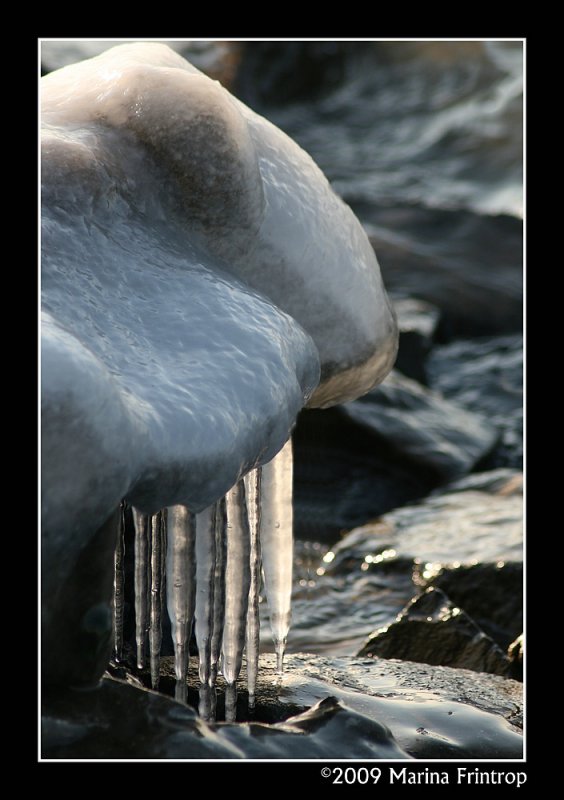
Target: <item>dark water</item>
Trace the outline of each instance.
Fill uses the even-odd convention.
[[[432,320],[417,373],[422,384],[461,411],[442,429],[437,425],[430,444],[424,436],[401,443],[380,426],[369,435],[358,415],[337,411],[320,424],[311,417],[300,420],[296,434],[296,522],[300,539],[296,541],[293,616],[289,652],[317,652],[331,658],[354,655],[371,632],[389,624],[421,587],[421,575],[438,573],[443,566],[521,562],[521,498],[513,483],[522,469],[522,98],[523,48],[520,42],[261,42],[257,43],[174,43],[197,66],[229,83],[233,92],[296,139],[317,161],[338,193],[354,208],[374,244],[391,297],[426,300]],[[43,71],[93,55],[114,43],[45,43]],[[454,438],[463,451],[458,472],[436,471],[437,453],[453,453],[453,427],[469,436],[469,413],[477,435],[468,445]],[[343,692],[340,699],[352,709],[377,718],[373,699],[362,701]],[[224,757],[234,757],[238,734],[235,729],[221,733]],[[416,401],[403,405],[413,430],[423,428]],[[271,650],[267,618],[263,613],[262,650]],[[313,682],[304,692],[313,703],[324,695]],[[210,757],[214,746],[205,740],[201,757]],[[348,537],[347,530],[359,525],[372,526]],[[473,473],[461,489],[451,483]],[[417,744],[405,748],[417,758]]]

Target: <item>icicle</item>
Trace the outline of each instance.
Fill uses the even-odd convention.
[[[148,516],[141,513],[134,508],[132,508],[135,531],[134,556],[134,562],[135,625],[136,631],[137,669],[142,669],[145,664],[145,641],[148,625],[148,532],[149,520]]]
[[[151,576],[149,640],[151,681],[152,687],[155,691],[158,687],[160,672],[160,655],[162,640],[162,614],[163,592],[163,579],[164,575],[163,562],[166,553],[165,536],[165,529],[166,523],[163,517],[163,512],[159,512],[151,517]]]
[[[223,634],[222,659],[222,670],[227,685],[225,698],[226,704],[226,721],[234,721],[236,716],[236,682],[241,668],[245,639],[250,581],[250,538],[249,523],[246,510],[244,481],[240,481],[226,494],[227,522],[225,584],[225,618]]]
[[[218,665],[223,635],[225,608],[225,577],[226,555],[226,503],[224,497],[215,504],[215,531],[216,555],[214,576],[213,613],[213,620],[210,650],[210,668],[209,685],[214,690],[218,669]],[[215,696],[212,691],[212,705]]]
[[[250,710],[254,709],[259,652],[260,628],[259,599],[261,572],[260,532],[261,522],[260,501],[261,473],[261,468],[257,468],[244,477],[246,496],[246,500],[250,531],[250,579],[249,602],[247,617],[246,646],[248,698],[248,705]]]
[[[124,611],[124,585],[125,581],[124,564],[125,551],[124,544],[125,516],[125,502],[120,503],[117,540],[114,558],[114,601],[113,612],[114,634],[114,655],[117,662],[121,661],[123,653],[123,633]]]
[[[167,604],[171,625],[175,654],[175,671],[176,677],[175,698],[181,702],[186,702],[187,692],[187,677],[189,654],[189,646],[195,602],[195,517],[185,506],[177,505],[167,508],[167,532],[168,540],[166,569],[167,573]]]
[[[199,677],[202,685],[200,691],[200,716],[204,719],[209,719],[211,710],[211,701],[209,684],[211,671],[211,646],[214,612],[214,585],[216,550],[215,526],[216,522],[216,506],[212,505],[196,516],[196,591],[195,614],[195,629],[196,639],[199,655]]]
[[[278,454],[278,455],[262,468],[261,489],[261,540],[262,560],[266,593],[270,615],[271,628],[275,646],[278,672],[282,674],[284,653],[290,624],[291,607],[293,549],[293,520],[292,497],[293,463],[291,438]]]

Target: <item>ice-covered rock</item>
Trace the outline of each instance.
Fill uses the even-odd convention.
[[[121,45],[100,56],[47,75],[42,84],[43,307],[50,314],[44,327],[43,403],[46,416],[43,483],[47,529],[71,527],[89,502],[92,522],[101,523],[122,495],[150,511],[181,501],[201,509],[222,494],[249,468],[272,457],[283,446],[300,406],[338,402],[366,391],[388,371],[396,351],[396,328],[373,253],[360,225],[304,151],[164,45],[152,44]]]
[[[352,211],[335,194],[310,157],[285,135],[163,44],[122,45],[90,60],[53,72],[42,80],[42,463],[43,595],[46,618],[51,625],[55,598],[59,608],[67,602],[64,588],[90,538],[111,517],[123,497],[143,515],[181,504],[198,513],[221,497],[252,468],[270,461],[286,442],[299,410],[305,405],[326,406],[365,393],[390,370],[397,348],[397,328],[372,248]],[[104,606],[104,592],[92,591],[84,606]]]

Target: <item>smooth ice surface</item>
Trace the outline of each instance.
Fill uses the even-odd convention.
[[[171,624],[171,630],[175,654],[176,698],[184,703],[186,699],[186,679],[189,655],[189,644],[195,605],[196,575],[195,549],[196,527],[195,517],[185,506],[177,505],[167,508],[167,540],[166,573],[167,608]]]
[[[86,525],[95,530],[124,497],[141,511],[152,514],[168,505],[185,504],[198,512],[219,498],[248,470],[271,459],[286,440],[298,411],[307,403],[321,406],[356,396],[384,377],[395,357],[397,331],[373,252],[355,216],[337,197],[310,157],[283,133],[251,111],[165,46],[153,43],[120,46],[96,58],[55,72],[42,79],[42,287],[44,312],[42,370],[43,446],[43,529],[49,541],[48,557],[72,559],[67,540]]]
[[[261,544],[265,589],[268,602],[271,627],[277,658],[278,672],[282,672],[284,655],[291,617],[292,572],[293,562],[293,515],[292,500],[293,478],[293,464],[292,443],[290,439],[276,457],[262,468],[261,491]]]

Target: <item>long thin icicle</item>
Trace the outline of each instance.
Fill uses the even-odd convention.
[[[222,670],[226,682],[225,709],[225,721],[234,721],[236,717],[236,682],[241,668],[243,652],[245,644],[246,624],[250,583],[250,537],[249,524],[246,507],[244,482],[241,480],[226,494],[227,524],[225,588],[225,618],[223,634],[222,659]]]
[[[125,518],[125,502],[121,502],[120,507],[116,547],[114,557],[114,597],[113,616],[114,638],[114,655],[117,662],[121,661],[123,652],[124,596],[125,577],[124,568],[125,549],[124,542]]]
[[[148,536],[149,518],[134,508],[132,508],[135,531],[134,550],[134,580],[135,614],[137,668],[142,670],[145,665],[145,641],[148,628],[149,610],[148,600]]]
[[[162,640],[162,616],[163,594],[163,580],[164,576],[163,563],[166,551],[165,536],[165,528],[166,522],[161,511],[151,517],[151,577],[149,641],[151,680],[152,687],[155,691],[158,687],[160,674],[160,655]]]
[[[270,615],[271,628],[277,657],[278,672],[282,675],[284,655],[291,617],[292,570],[293,560],[293,520],[292,497],[293,465],[292,443],[290,438],[276,457],[262,467],[261,490],[261,544],[265,589]]]
[[[186,702],[187,692],[187,677],[189,657],[189,647],[195,603],[196,574],[195,559],[195,540],[196,530],[195,517],[186,506],[176,505],[167,507],[167,606],[171,624],[172,637],[175,651],[175,673],[176,677],[175,698],[181,702]]]
[[[260,540],[261,518],[260,493],[261,481],[261,467],[249,472],[244,478],[246,494],[246,500],[250,531],[250,579],[249,602],[247,617],[246,644],[248,704],[250,710],[254,709],[255,705],[256,684],[258,672],[260,629],[259,597],[261,577],[261,555]]]
[[[210,653],[210,673],[209,682],[210,688],[214,689],[217,675],[222,641],[225,611],[225,578],[226,556],[226,501],[224,497],[215,503],[215,530],[216,552],[214,580],[213,620]]]
[[[201,684],[200,693],[200,716],[204,719],[209,719],[211,715],[211,694],[209,685],[211,670],[211,649],[214,615],[214,582],[216,563],[216,505],[212,505],[196,516],[196,592],[195,615],[195,631],[199,657],[199,676]]]

